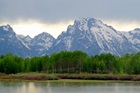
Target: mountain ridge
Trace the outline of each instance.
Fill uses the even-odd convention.
[[[75,20],[73,25],[70,25],[68,26],[66,31],[61,33],[56,39],[53,36],[46,32],[43,32],[33,38],[32,38],[29,36],[18,35],[15,33],[10,25],[2,26],[0,26],[0,42],[2,45],[2,47],[0,47],[0,51],[1,50],[9,45],[5,46],[1,43],[3,39],[5,40],[8,38],[12,40],[12,37],[9,36],[13,35],[14,40],[10,42],[15,43],[12,45],[18,45],[16,49],[16,50],[9,50],[9,52],[11,52],[14,54],[24,57],[42,56],[46,54],[48,54],[49,55],[55,52],[68,51],[82,50],[82,51],[87,53],[89,55],[94,55],[104,53],[111,53],[115,55],[124,55],[127,53],[134,53],[140,51],[140,28],[135,28],[135,29],[128,32],[126,32],[118,31],[111,26],[108,25],[103,23],[102,21],[92,18],[88,18],[82,18]],[[17,53],[20,45],[24,48],[22,50],[26,50],[27,53],[24,53],[22,54],[21,49],[20,51],[21,53]],[[7,35],[7,37],[2,37],[3,35]],[[4,43],[11,43],[8,41]],[[11,47],[13,49],[15,48],[13,46],[13,48]],[[17,41],[18,43],[14,42]]]
[[[68,27],[67,31],[59,36],[57,40],[58,41],[57,44],[59,45],[55,45],[55,47],[51,50],[55,50],[53,52],[59,51],[58,52],[65,50],[68,51],[73,51],[78,49],[83,51],[90,55],[92,55],[104,53],[108,53],[108,52],[112,53],[116,55],[123,55],[128,52],[134,52],[138,49],[133,48],[129,42],[126,41],[128,40],[122,37],[126,37],[120,32],[115,30],[112,26],[108,26],[107,24],[102,23],[102,21],[94,19],[95,18],[86,18],[88,19],[83,18],[85,19],[76,20],[73,25],[68,26]],[[122,49],[120,48],[124,48],[126,45],[127,42],[127,46],[126,49]],[[120,44],[116,47],[118,48],[114,48],[118,44]],[[71,48],[71,44],[75,46],[73,46]],[[119,50],[123,50],[124,51],[119,51]],[[80,48],[79,46],[80,44]],[[81,41],[83,42],[80,42]],[[124,44],[121,44],[122,43]]]

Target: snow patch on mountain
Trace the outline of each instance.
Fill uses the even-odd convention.
[[[17,35],[15,36],[21,41],[24,46],[30,50],[31,50],[30,45],[29,47],[31,39],[31,38],[28,37],[30,36]]]
[[[9,31],[9,28],[11,28],[10,25],[7,24],[6,26],[3,26],[3,30],[5,31]]]
[[[8,28],[4,26],[3,29],[3,30],[8,31],[10,30]]]

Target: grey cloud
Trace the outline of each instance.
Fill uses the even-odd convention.
[[[37,20],[44,22],[51,23],[62,21],[73,20],[80,17],[94,17],[99,19],[126,20],[140,20],[140,16],[139,10],[140,8],[139,3],[140,5],[140,0],[0,0],[0,17],[1,21],[15,21],[18,19],[26,20],[30,19]]]

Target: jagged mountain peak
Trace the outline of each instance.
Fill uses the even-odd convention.
[[[25,40],[26,40],[29,41],[27,40],[31,41],[32,39],[28,34],[26,37],[25,35]]]
[[[21,35],[16,35],[19,37],[23,39],[25,38],[30,39],[32,39],[29,35],[25,36],[20,34]]]
[[[83,24],[89,22],[93,23],[100,22],[102,23],[103,22],[94,18],[88,17],[86,18],[79,18],[74,21],[75,26],[76,25]]]
[[[24,57],[31,56],[32,55],[28,47],[28,46],[25,45],[21,40],[22,39],[19,39],[18,35],[15,33],[10,25],[3,25],[5,26],[0,26],[0,46],[1,44],[0,49],[1,53],[0,54],[5,54],[9,52],[10,52],[15,55],[18,55]]]
[[[7,25],[0,26],[0,37],[7,38],[9,38],[9,41],[11,38],[11,40],[16,37],[16,33],[14,32],[12,27],[11,26],[7,24]]]
[[[39,34],[32,39],[31,42],[31,47],[36,55],[37,54],[39,55],[37,56],[42,56],[43,55],[42,52],[47,51],[50,49],[53,44],[55,40],[55,38],[50,34],[46,32],[41,32],[43,33]]]
[[[54,40],[54,37],[50,34],[46,32],[41,32],[43,33],[39,34],[32,39],[38,40],[46,38],[53,38]]]
[[[34,38],[39,37],[43,38],[44,37],[50,37],[54,38],[52,35],[46,32],[43,32],[41,33],[34,37]]]
[[[135,28],[134,31],[140,31],[140,28]]]
[[[135,28],[135,29],[128,32],[127,34],[130,34],[131,36],[135,34],[136,36],[136,34],[140,34],[140,28]]]
[[[27,46],[28,45],[30,45],[30,43],[32,39],[28,34],[27,36],[21,35],[17,35],[17,37],[19,40]],[[26,44],[27,44],[27,45],[26,45]]]
[[[73,33],[74,29],[76,31],[90,31],[90,30],[94,31],[98,30],[103,31],[110,31],[108,30],[112,31],[116,31],[113,27],[103,23],[101,20],[98,20],[94,18],[86,17],[88,18],[80,18],[75,20],[73,25],[69,25],[68,28],[67,32],[68,30],[70,34],[71,32],[73,35],[74,31]]]
[[[46,32],[41,32],[43,33],[39,34],[33,38],[32,43],[35,43],[39,41],[44,42],[49,42],[51,40],[52,42],[55,38],[50,34]]]
[[[105,25],[99,20],[97,20],[93,18],[88,17],[86,18],[80,18],[75,20],[73,25],[69,25],[67,29],[67,32],[72,35],[76,33],[82,33],[79,31],[85,32],[85,33],[90,31],[91,29],[91,27],[100,28],[101,28],[101,25]]]
[[[110,34],[108,33],[115,35],[117,32],[113,27],[103,23],[103,22],[94,18],[93,18],[87,17],[89,18],[80,18],[76,20],[75,20],[73,25],[69,25],[66,32],[69,34],[74,35],[76,33],[81,34],[79,33],[90,34],[101,33],[106,34]],[[62,33],[65,34],[67,33]]]
[[[89,30],[87,29],[93,27],[91,26],[98,27],[99,28],[101,23],[102,24],[103,24],[102,21],[92,18],[88,17],[86,18],[80,18],[74,21],[74,26],[75,26],[81,30]]]
[[[12,27],[8,24],[6,25],[0,26],[3,30],[3,31],[7,31],[14,32]]]

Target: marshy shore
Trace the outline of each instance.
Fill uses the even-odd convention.
[[[65,80],[74,81],[82,81],[84,80],[89,81],[87,80],[94,81],[102,80],[105,81],[140,81],[140,75],[136,75],[120,74],[91,74],[87,73],[75,74],[51,74],[43,73],[34,72],[30,73],[22,73],[12,74],[8,74],[0,73],[0,80],[3,81],[49,81],[47,80],[51,81],[50,80],[60,81],[64,80],[65,82]]]

